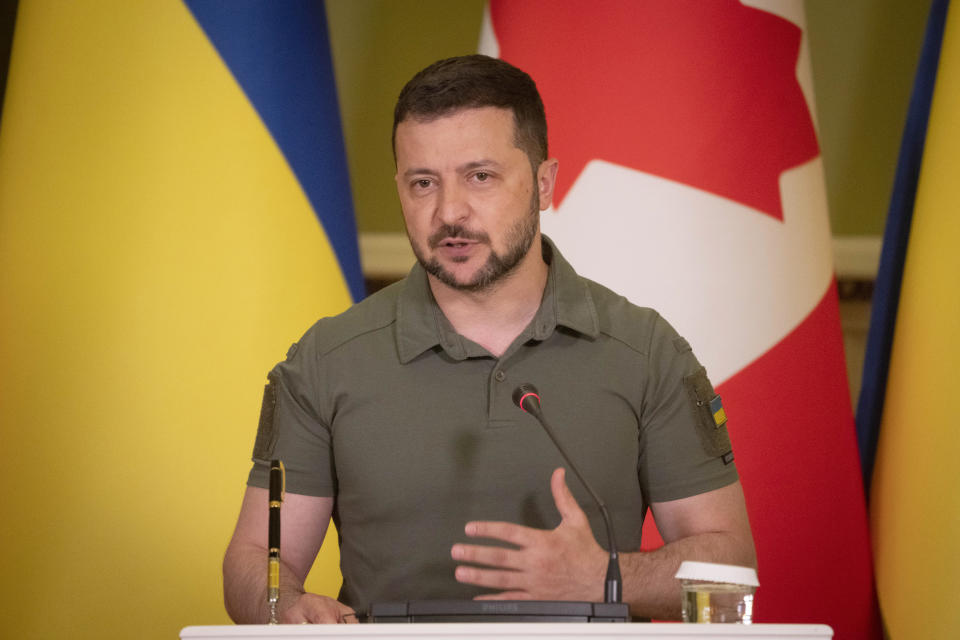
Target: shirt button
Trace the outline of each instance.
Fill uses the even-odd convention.
[[[506,374],[502,370],[498,370],[494,376],[497,382],[502,382],[506,379]]]

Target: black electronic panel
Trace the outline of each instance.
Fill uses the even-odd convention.
[[[477,622],[630,622],[629,606],[624,603],[600,603],[557,601],[444,600],[424,600],[420,601],[374,603],[371,607],[367,621],[375,623]]]

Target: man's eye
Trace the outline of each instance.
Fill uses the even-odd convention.
[[[486,172],[479,172],[475,174],[476,181],[477,180],[481,182],[485,182],[489,177],[489,173],[488,175]]]
[[[414,182],[414,186],[421,189],[425,189],[431,187],[431,181],[428,179],[421,179]]]

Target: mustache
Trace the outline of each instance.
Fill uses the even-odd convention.
[[[455,225],[443,224],[437,231],[428,238],[428,243],[431,248],[435,248],[439,247],[441,242],[449,238],[456,238],[484,243],[489,243],[489,238],[488,233],[472,231],[460,225]]]

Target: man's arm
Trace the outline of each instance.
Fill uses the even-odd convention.
[[[608,555],[595,540],[585,515],[566,485],[563,470],[557,469],[551,479],[551,487],[562,521],[556,529],[545,531],[502,522],[470,522],[465,529],[467,536],[503,540],[520,548],[516,549],[462,544],[453,545],[451,556],[458,561],[493,567],[489,569],[463,565],[457,567],[455,576],[459,581],[502,590],[483,599],[529,599],[602,601]],[[662,619],[680,618],[680,586],[674,575],[683,559],[755,566],[756,558],[741,486],[737,483],[690,498],[652,504],[653,514],[666,545],[657,551],[620,553],[624,601],[629,603],[632,615]]]
[[[281,512],[282,545],[281,550],[279,618],[282,623],[356,622],[349,607],[331,598],[304,592],[303,584],[323,541],[332,514],[333,498],[308,496],[286,493]],[[237,623],[265,624],[269,616],[267,601],[267,566],[268,490],[249,486],[246,491],[235,531],[226,552],[223,564],[225,606],[232,620]]]
[[[739,482],[702,494],[678,500],[651,504],[654,518],[665,545],[656,551],[621,554],[621,565],[625,578],[624,591],[625,601],[629,602],[634,615],[662,619],[679,619],[681,614],[681,591],[679,583],[674,577],[682,561],[691,560],[756,567],[755,549],[746,510],[742,488]]]

